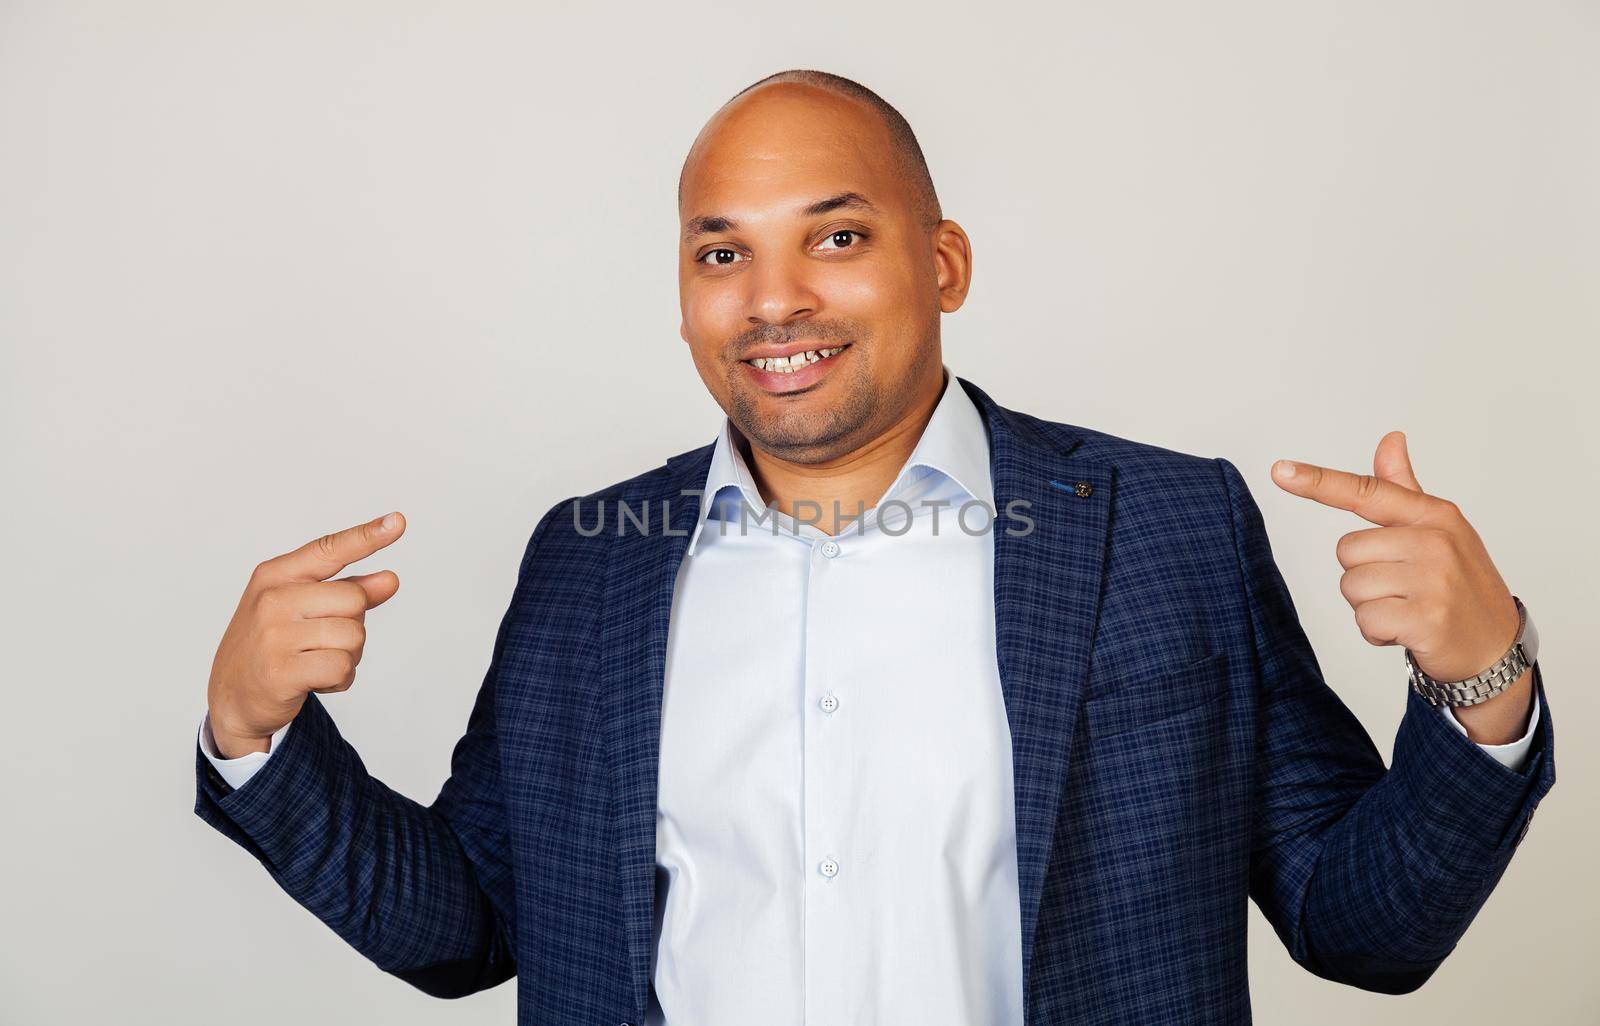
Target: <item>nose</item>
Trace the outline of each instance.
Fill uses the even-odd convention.
[[[747,319],[753,324],[782,324],[816,314],[820,301],[807,275],[803,259],[785,256],[769,256],[765,259],[758,259],[744,278],[749,290],[747,300]]]

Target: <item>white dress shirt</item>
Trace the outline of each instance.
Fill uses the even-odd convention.
[[[726,417],[714,447],[699,519],[674,586],[663,696],[656,846],[656,913],[648,1026],[742,1026],[753,1018],[791,1024],[1021,1022],[1023,994],[1011,742],[996,661],[993,589],[992,489],[987,438],[979,411],[946,368],[944,392],[914,451],[880,500],[836,536],[765,507]],[[200,747],[230,786],[241,787],[281,742],[287,726],[274,735],[268,752],[220,760],[203,721]],[[1535,700],[1527,734],[1511,744],[1480,746],[1504,766],[1521,768],[1540,714]]]
[[[980,413],[952,375],[915,450],[883,496],[838,536],[766,509],[727,420],[712,456],[699,520],[677,579],[667,647],[657,822],[657,917],[652,972],[656,1000],[645,1022],[714,1026],[888,1023],[945,1024],[1014,1023],[1022,1020],[1021,932],[1010,735],[997,664],[993,593],[992,492],[987,441]],[[956,519],[963,502],[985,502],[967,509],[965,532]],[[740,521],[741,503],[767,522]]]

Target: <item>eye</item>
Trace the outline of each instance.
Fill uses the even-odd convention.
[[[838,249],[851,248],[855,243],[855,239],[863,238],[865,233],[852,229],[838,229],[831,233],[826,241],[834,242]],[[841,238],[851,239],[851,241],[841,242]]]
[[[710,262],[709,266],[722,266],[734,262],[732,258],[740,255],[736,251],[726,248],[714,248],[697,258],[697,262],[705,265],[707,257],[719,257]],[[725,255],[729,259],[722,259]]]

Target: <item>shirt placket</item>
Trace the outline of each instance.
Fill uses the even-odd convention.
[[[847,685],[838,675],[847,670],[838,657],[838,636],[834,627],[839,590],[848,586],[848,564],[852,537],[848,533],[835,538],[811,528],[806,536],[811,549],[808,567],[802,688],[804,851],[803,874],[806,1023],[845,1023],[853,1021],[848,1005],[850,989],[847,982],[850,904],[853,888],[850,838],[846,836],[849,753],[843,750],[847,738],[840,721],[849,714]]]

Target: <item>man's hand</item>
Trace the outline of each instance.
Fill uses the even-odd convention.
[[[404,517],[397,513],[316,539],[294,550],[261,563],[255,569],[217,651],[208,686],[209,722],[218,753],[228,759],[267,749],[272,734],[295,718],[309,692],[330,693],[349,689],[366,640],[364,613],[394,596],[400,584],[393,570],[328,580],[335,573],[397,540],[405,529]]]
[[[1335,552],[1345,571],[1339,584],[1364,638],[1374,645],[1398,645],[1409,648],[1421,669],[1433,678],[1449,681],[1462,680],[1487,668],[1505,653],[1518,633],[1519,619],[1514,600],[1478,536],[1454,502],[1424,493],[1413,472],[1402,432],[1392,431],[1379,440],[1371,475],[1361,475],[1283,459],[1273,465],[1273,480],[1288,492],[1357,514],[1377,526],[1341,536]],[[1505,744],[1524,733],[1531,704],[1531,670],[1505,691],[1482,704],[1452,710],[1475,742]]]

